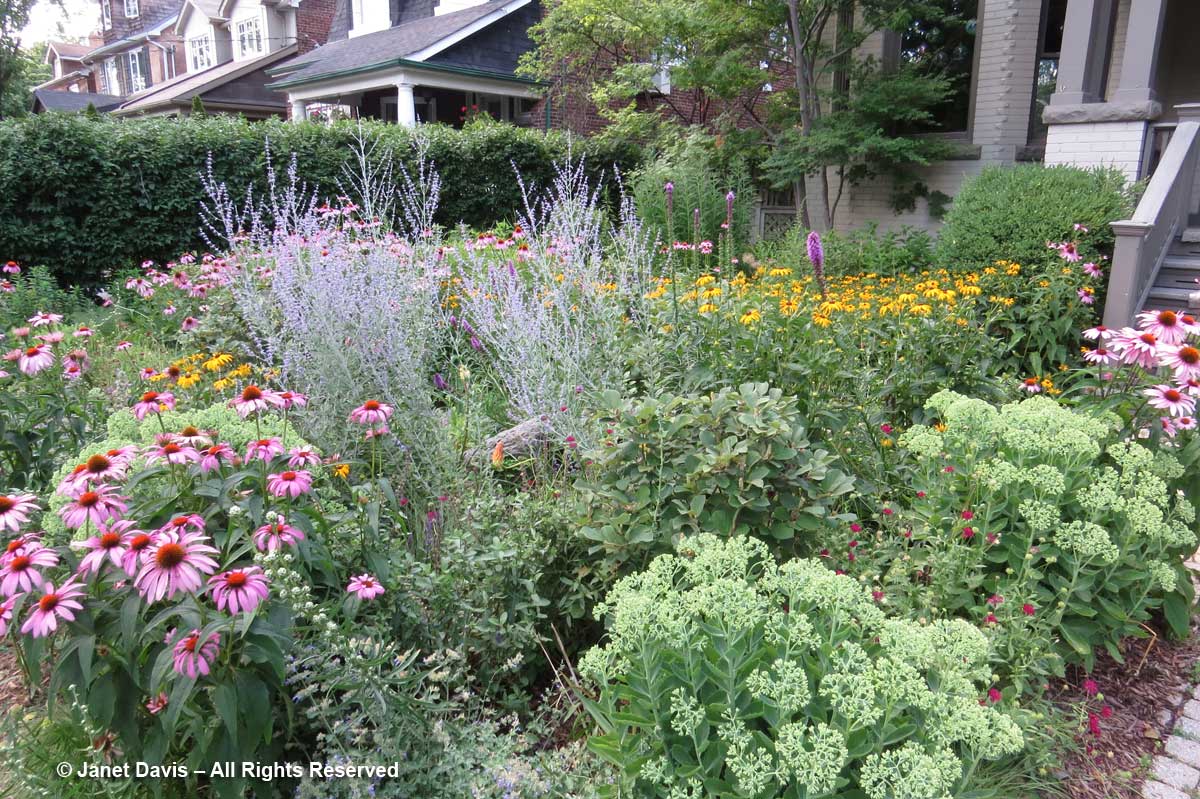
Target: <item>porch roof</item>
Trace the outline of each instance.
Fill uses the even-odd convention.
[[[525,84],[537,83],[511,75],[425,63],[426,59],[527,5],[532,0],[492,0],[483,4],[452,13],[415,20],[381,31],[326,44],[268,73],[281,78],[268,86],[273,89],[284,90],[308,84],[399,67],[415,67],[453,72]]]

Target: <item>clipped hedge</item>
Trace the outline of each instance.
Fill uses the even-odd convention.
[[[939,234],[937,253],[939,262],[948,267],[982,268],[1001,258],[1027,265],[1041,263],[1054,254],[1046,246],[1047,241],[1061,241],[1074,238],[1073,224],[1083,224],[1091,230],[1091,244],[1101,251],[1111,253],[1114,238],[1109,222],[1129,217],[1133,209],[1132,192],[1121,172],[1115,169],[1083,169],[1065,166],[1046,167],[1034,164],[1007,167],[990,167],[964,185],[954,200]]]
[[[251,185],[260,192],[266,183],[268,140],[275,168],[285,167],[291,152],[297,155],[300,176],[323,197],[335,195],[359,128],[357,122],[290,124],[282,121],[256,122],[220,116],[173,119],[117,120],[76,115],[46,114],[0,123],[0,259],[48,266],[62,284],[95,284],[111,270],[151,259],[165,261],[185,251],[207,247],[200,234],[198,210],[204,196],[200,176],[211,152],[214,176],[235,191]],[[429,152],[442,178],[440,222],[483,227],[513,217],[523,202],[512,164],[532,186],[546,185],[553,177],[555,161],[585,155],[593,177],[617,164],[624,172],[638,165],[635,148],[568,139],[566,135],[485,122],[460,131],[438,125],[422,128],[430,140]],[[365,121],[362,128],[399,161],[412,165],[411,129]]]

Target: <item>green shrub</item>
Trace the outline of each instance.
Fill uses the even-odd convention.
[[[106,272],[152,259],[162,263],[184,252],[208,247],[200,233],[199,208],[204,196],[200,178],[211,153],[213,176],[239,198],[251,185],[259,197],[266,186],[268,141],[276,169],[286,167],[289,154],[296,154],[300,177],[322,197],[337,195],[361,123],[290,124],[283,121],[253,122],[225,116],[132,120],[93,119],[80,115],[45,114],[0,124],[0,259],[48,266],[62,284],[99,284]],[[521,191],[512,168],[519,170],[528,185],[543,186],[553,177],[553,163],[568,156],[585,156],[593,177],[619,163],[624,172],[637,163],[633,148],[570,141],[566,135],[483,122],[461,131],[439,126],[422,126],[421,133],[429,138],[429,153],[442,177],[440,223],[484,226],[513,217],[522,206]],[[412,129],[380,123],[362,122],[361,130],[381,143],[377,156],[390,149],[397,163],[413,164]]]
[[[583,536],[596,544],[610,570],[642,566],[654,555],[670,551],[678,536],[705,531],[727,535],[754,533],[784,546],[798,534],[822,527],[833,514],[833,501],[852,490],[854,479],[831,466],[835,458],[809,441],[795,399],[763,383],[748,383],[707,395],[665,396],[623,402],[615,391],[606,392],[602,399],[608,436],[594,457],[595,471],[580,481]]]
[[[937,253],[939,262],[947,267],[983,268],[1002,258],[1027,266],[1057,262],[1056,253],[1047,247],[1047,242],[1060,242],[1075,237],[1075,223],[1088,227],[1092,234],[1092,243],[1099,252],[1111,254],[1114,236],[1108,223],[1127,217],[1132,211],[1132,194],[1121,172],[1115,169],[1088,170],[1064,166],[1019,165],[1014,167],[990,167],[963,186],[955,198],[939,235]]]
[[[593,751],[621,768],[623,797],[848,797],[926,799],[983,794],[961,792],[979,762],[1021,750],[1023,735],[1013,719],[979,701],[990,675],[987,640],[981,631],[958,619],[925,625],[888,617],[854,578],[836,575],[816,561],[799,559],[777,566],[764,543],[748,538],[719,539],[707,534],[681,542],[678,555],[660,555],[646,571],[622,579],[595,612],[609,621],[609,641],[584,655],[578,671],[599,686],[598,699],[587,704],[605,733],[588,741]]]
[[[917,273],[931,267],[934,262],[934,238],[924,230],[906,226],[898,230],[879,231],[876,223],[871,223],[863,228],[846,232],[830,231],[822,235],[825,273],[829,275],[876,274],[887,276]],[[807,273],[811,268],[808,258],[806,241],[809,231],[801,225],[795,225],[779,240],[761,243],[756,248],[761,258]]]

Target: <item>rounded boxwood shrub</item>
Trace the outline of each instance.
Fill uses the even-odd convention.
[[[979,761],[1011,755],[1022,748],[1023,736],[1015,721],[982,699],[989,676],[987,640],[982,632],[961,619],[923,624],[886,616],[863,585],[812,560],[800,559],[777,565],[763,541],[745,537],[723,539],[706,534],[681,541],[677,554],[657,557],[647,570],[622,579],[595,612],[608,623],[609,640],[582,657],[578,672],[597,686],[597,698],[586,703],[605,733],[589,740],[589,748],[621,769],[621,796],[650,797],[863,797],[867,799],[937,799],[962,795]]]
[[[1109,224],[1133,213],[1132,193],[1119,169],[1087,169],[1063,166],[1024,165],[987,168],[963,186],[955,198],[939,234],[937,258],[945,267],[984,268],[1001,259],[1029,266],[1056,260],[1058,256],[1046,243],[1074,239],[1076,223],[1090,229],[1090,244],[1101,252],[1111,254],[1114,237]]]

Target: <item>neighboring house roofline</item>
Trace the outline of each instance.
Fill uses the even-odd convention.
[[[31,88],[31,91],[42,90],[53,90],[52,87],[67,80],[77,78],[83,78],[92,73],[90,69],[81,69],[66,73],[61,76],[46,81]]]
[[[519,77],[509,74],[449,65],[414,61],[406,58],[394,58],[372,64],[314,75],[300,80],[284,80],[267,84],[267,88],[279,91],[294,87],[319,83],[347,76],[385,70],[391,68],[397,67],[454,74],[470,77],[484,78],[512,83],[520,83],[532,86],[546,85],[543,81]]]
[[[90,63],[104,56],[119,52],[129,46],[141,42],[148,42],[154,36],[160,34],[175,23],[179,15],[176,13],[152,27],[95,49],[89,52],[82,59],[84,63]]]
[[[238,62],[227,62],[197,73],[184,73],[169,81],[161,83],[128,98],[113,112],[118,116],[146,112],[159,107],[191,103],[192,98],[220,86],[238,79],[278,60],[294,55],[299,47],[294,44],[255,59]],[[213,73],[208,79],[194,85],[188,85],[190,81],[194,81],[207,73]],[[186,89],[176,94],[173,90],[186,85]],[[225,70],[230,64],[237,64],[235,69]]]
[[[414,53],[407,56],[409,61],[422,62],[478,32],[486,28],[517,10],[529,4],[532,0],[513,0],[513,1],[436,42]]]
[[[220,6],[210,11],[203,8],[194,0],[187,0],[181,8],[176,22],[174,26],[174,32],[178,35],[182,35],[187,22],[188,18],[193,11],[201,14],[211,22],[224,23],[229,21],[228,16],[220,16]]]
[[[43,60],[43,64],[50,65],[51,61],[51,53],[57,56],[60,61],[70,61],[81,62],[86,55],[91,45],[51,41],[46,43],[47,47]],[[78,48],[82,49],[74,54],[64,53],[61,48],[65,46]]]

